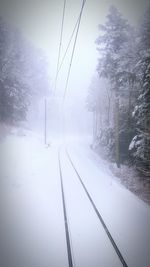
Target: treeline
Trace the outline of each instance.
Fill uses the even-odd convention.
[[[130,26],[127,20],[125,20],[117,9],[112,5],[107,16],[105,25],[99,25],[100,34],[96,42],[99,53],[99,59],[97,69],[98,77],[96,81],[91,84],[87,101],[88,107],[93,113],[93,119],[94,123],[93,127],[94,141],[94,145],[95,149],[101,149],[106,156],[111,160],[116,161],[118,168],[121,163],[133,164],[146,176],[150,176],[150,6],[140,24],[136,29]]]
[[[27,115],[28,109],[31,105],[41,97],[48,93],[49,88],[48,65],[46,59],[39,50],[34,48],[23,36],[18,29],[14,29],[9,25],[0,17],[0,122],[8,123],[13,124],[19,121],[25,120]]]

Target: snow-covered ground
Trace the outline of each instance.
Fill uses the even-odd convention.
[[[0,163],[1,167],[0,178],[0,266],[5,267],[68,267],[67,252],[60,181],[58,163],[58,150],[63,141],[58,139],[49,140],[51,146],[45,146],[41,137],[30,132],[20,133],[20,137],[15,131],[0,142]],[[66,141],[66,145],[74,163],[105,222],[118,246],[128,265],[132,267],[150,267],[150,233],[149,229],[150,221],[150,207],[144,203],[118,183],[112,176],[104,161],[97,162],[95,155],[90,149],[88,145],[88,139],[84,141],[72,138]],[[67,158],[64,143],[60,153],[61,158],[65,193],[74,263],[76,267],[113,267],[122,266],[96,215]]]
[[[64,228],[62,204],[59,178],[57,156],[57,150],[55,147],[49,152],[48,148],[45,148],[40,139],[33,135],[26,137],[9,136],[0,146],[1,177],[0,182],[1,197],[0,204],[0,231],[1,235],[0,242],[0,266],[4,267],[45,267],[52,266],[56,267],[61,266],[67,266],[67,255],[64,239],[65,241],[65,232]]]
[[[140,267],[142,266],[146,267],[150,266],[150,233],[149,229],[150,221],[150,207],[117,182],[117,179],[113,178],[111,173],[107,166],[105,161],[101,160],[101,165],[100,160],[96,162],[96,157],[94,153],[85,145],[83,147],[80,143],[80,147],[76,144],[72,145],[70,144],[68,149],[72,157],[74,163],[83,179],[84,182],[96,205],[108,227],[113,237],[125,258],[129,266],[136,266]]]

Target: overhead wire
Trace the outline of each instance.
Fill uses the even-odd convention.
[[[56,71],[55,84],[54,90],[56,90],[57,80],[58,76],[58,72],[60,59],[61,50],[63,35],[64,21],[65,16],[66,4],[66,0],[64,0],[63,10],[62,19],[61,27],[60,38],[59,47],[58,54],[57,67]]]
[[[77,29],[75,39],[72,52],[71,58],[70,62],[69,67],[67,78],[65,88],[64,98],[65,98],[68,85],[69,79],[72,63],[75,50],[75,48],[77,40],[80,24],[83,11],[83,10],[86,0],[83,0],[79,16],[76,22],[71,35],[67,46],[63,57],[60,64],[59,65],[60,59],[61,49],[63,33],[64,21],[66,5],[66,0],[64,2],[63,12],[62,21],[61,32],[59,48],[58,58],[57,67],[56,75],[55,79],[54,88],[54,92],[56,89],[58,75],[61,69],[67,54],[68,50],[70,46],[75,33],[76,27]]]
[[[79,21],[79,16],[76,22],[71,35],[67,46],[63,57],[58,70],[58,75],[64,62],[66,56],[69,48],[74,35],[76,29]]]
[[[77,27],[79,21],[79,17],[81,16],[79,16],[76,22],[71,35],[69,39],[68,45],[67,46],[63,57],[62,58],[61,62],[57,71],[56,76],[58,79],[58,75],[61,69],[67,54],[68,50],[70,46],[75,33],[75,31]],[[57,83],[57,78],[56,81]]]
[[[82,15],[86,0],[83,0],[80,13],[78,21],[77,31],[76,32],[74,43],[72,52],[71,56],[70,65],[69,63],[69,68],[66,81],[65,89],[63,98],[65,99],[67,91],[69,79],[72,65],[74,55],[75,51],[75,49],[77,41],[79,30],[81,22],[81,19]]]

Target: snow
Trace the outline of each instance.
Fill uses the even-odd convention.
[[[93,209],[82,187],[77,178],[75,173],[70,164],[66,155],[65,151],[62,150],[61,157],[63,164],[64,181],[67,206],[69,217],[69,222],[71,237],[75,265],[80,267],[84,266],[88,267],[92,266],[96,267],[101,266],[112,266],[116,267],[118,266],[122,266],[108,238]]]
[[[133,112],[132,113],[132,117],[134,117],[139,107],[136,105]]]
[[[134,149],[136,142],[137,138],[137,134],[132,140],[129,146],[129,149],[130,151]]]
[[[0,183],[0,231],[1,235],[0,242],[0,266],[13,267],[45,267],[49,266],[56,267],[68,267],[62,202],[58,164],[58,150],[63,141],[60,139],[49,140],[49,146],[43,145],[43,138],[29,131],[23,132],[19,136],[14,129],[13,133],[1,141],[0,148],[0,160],[1,164]],[[150,266],[150,257],[149,253],[150,241],[149,224],[150,226],[150,210],[148,206],[127,190],[115,180],[103,161],[97,161],[95,155],[90,149],[88,145],[90,137],[79,139],[72,136],[70,139],[66,138],[66,146],[78,171],[82,178],[106,224],[118,246],[128,265],[132,267]],[[65,194],[69,224],[69,230],[71,237],[71,244],[73,255],[74,266],[83,267],[96,267],[100,266],[105,267],[109,266],[113,267],[122,266],[105,232],[96,215],[67,158],[65,150],[65,145],[63,143],[60,154],[61,160]]]
[[[69,150],[71,154],[73,160],[80,174],[83,178],[83,180],[97,207],[105,221],[107,226],[123,254],[129,266],[142,266],[146,267],[150,266],[150,257],[149,253],[150,241],[150,234],[149,230],[150,220],[150,210],[149,206],[140,200],[134,195],[126,189],[120,184],[117,183],[115,179],[112,179],[112,177],[104,162],[98,163],[91,159],[95,159],[95,155],[86,146],[82,147],[75,146],[69,146]]]
[[[3,153],[1,153],[1,174],[0,185],[1,191],[0,226],[1,240],[0,245],[1,249],[0,266],[15,267],[26,266],[30,267],[67,266],[67,255],[64,239],[65,241],[65,233],[63,219],[63,214],[59,178],[56,148],[52,148],[50,154],[48,148],[44,147],[39,139],[35,136],[21,137],[9,136],[0,148]]]

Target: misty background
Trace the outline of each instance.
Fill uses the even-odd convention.
[[[90,267],[115,267],[119,266],[150,267],[149,243],[150,239],[149,227],[150,223],[149,205],[150,201],[150,16],[150,2],[146,0],[112,0],[108,1],[88,0],[65,1],[61,0],[52,1],[48,0],[0,0],[0,235],[0,267],[65,267],[69,265],[68,258],[69,253],[67,240],[70,239],[73,266]],[[117,252],[116,247],[120,250],[121,254]],[[66,215],[64,210],[66,200]],[[66,240],[66,232],[69,236]],[[110,236],[106,228],[110,231]]]
[[[92,79],[95,74],[99,55],[96,49],[95,41],[99,35],[98,30],[98,25],[105,23],[106,18],[110,5],[114,4],[120,11],[127,20],[134,26],[138,24],[147,7],[149,1],[140,1],[136,0],[128,1],[103,1],[91,0],[86,2],[84,9],[76,47],[67,91],[66,104],[71,112],[72,116],[68,123],[74,130],[82,132],[92,132],[92,115],[87,112],[86,105],[86,100],[90,84]],[[0,1],[0,15],[10,24],[12,28],[17,28],[24,37],[27,42],[37,49],[41,50],[46,59],[49,86],[47,84],[48,95],[53,89],[55,80],[59,43],[62,13],[63,5],[63,1],[50,1],[46,0],[42,1],[19,1],[15,0],[11,1]],[[64,53],[81,8],[81,1],[68,1],[66,5],[66,11],[65,15],[63,37],[61,51],[61,58]],[[58,76],[56,92],[56,96],[60,97],[64,94],[66,78],[73,44],[71,43],[70,49],[69,49],[63,65]],[[40,100],[37,104],[38,108],[35,112],[39,116],[38,120],[41,128],[44,113],[43,100]],[[55,106],[56,101],[60,103],[62,101],[57,99],[51,106],[52,101],[49,100],[49,109],[53,113],[52,117],[48,113],[48,121],[50,120],[52,128],[54,117],[58,111],[59,108],[55,107],[56,113],[52,111],[52,106]],[[32,116],[29,114],[30,120]],[[33,115],[33,122],[35,120]]]

